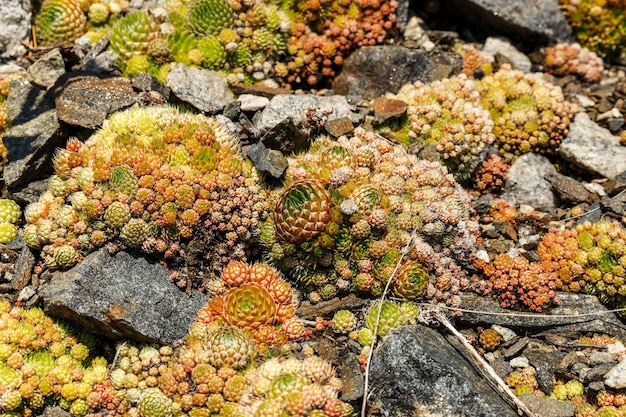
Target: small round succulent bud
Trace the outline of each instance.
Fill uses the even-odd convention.
[[[190,6],[188,11],[189,19],[189,25],[192,31],[199,37],[203,37],[209,35],[219,35],[222,30],[233,26],[235,22],[235,17],[234,12],[229,2],[225,0],[194,0]]]
[[[338,310],[334,315],[332,321],[332,325],[334,330],[340,333],[346,333],[352,330],[356,327],[356,319],[355,315],[351,312],[347,310]]]
[[[159,388],[148,388],[142,393],[137,405],[139,412],[142,417],[168,417],[172,415],[171,405],[171,401]]]
[[[85,415],[89,410],[89,406],[86,400],[84,399],[79,398],[72,402],[72,403],[69,410],[73,417],[81,417]]]
[[[105,23],[109,16],[109,11],[105,4],[99,3],[94,3],[89,6],[88,17],[90,22],[97,25]]]
[[[502,336],[496,330],[492,329],[485,329],[479,336],[479,341],[482,346],[487,350],[491,351],[495,349],[499,346],[502,341]]]
[[[106,209],[104,215],[104,219],[107,225],[113,227],[120,227],[126,223],[130,218],[130,209],[128,205],[118,201],[115,201]]]
[[[395,328],[399,327],[404,324],[405,320],[400,308],[396,303],[385,300],[375,304],[368,310],[366,317],[366,324],[369,329],[373,331],[376,326],[377,319],[379,316],[377,335],[384,336],[390,331]],[[380,311],[380,317],[379,314],[379,309]]]
[[[8,199],[0,199],[0,223],[17,223],[21,216],[21,211],[19,205],[15,201]]]
[[[56,248],[53,255],[54,265],[59,269],[69,269],[77,263],[79,258],[79,254],[77,250],[73,247],[69,245],[63,245]]]
[[[570,398],[581,395],[584,393],[584,385],[579,381],[575,379],[572,379],[565,384],[565,387],[567,392],[567,396]]]
[[[227,366],[236,369],[244,367],[249,361],[255,357],[256,353],[254,344],[242,331],[234,327],[221,327],[210,332],[206,338],[206,350],[209,354],[209,359],[212,365],[221,368]]]
[[[0,243],[6,244],[13,239],[18,236],[19,232],[18,227],[13,224],[6,222],[2,222],[0,225]]]
[[[368,328],[362,328],[358,333],[358,337],[357,339],[359,343],[363,346],[370,346],[373,342],[373,337],[374,335],[372,330]]]
[[[149,232],[149,227],[147,223],[141,219],[131,218],[122,228],[120,234],[120,238],[124,243],[130,247],[140,247],[148,236]]]

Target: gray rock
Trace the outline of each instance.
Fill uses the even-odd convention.
[[[227,81],[217,73],[208,70],[189,67],[183,64],[177,64],[169,73],[165,82],[165,86],[169,88],[173,94],[181,100],[190,104],[202,111],[210,113],[216,113],[222,111],[226,105],[235,100],[234,99],[228,88]]]
[[[345,60],[341,74],[334,79],[332,87],[335,93],[345,95],[357,96],[367,99],[378,97],[388,93],[397,93],[402,86],[410,82],[421,81],[426,83],[445,78],[458,73],[462,65],[462,60],[459,55],[446,52],[430,52],[398,46],[366,46],[358,49]]]
[[[541,315],[525,312],[524,316],[509,315],[510,310],[501,308],[498,301],[470,293],[461,293],[462,306],[469,310],[484,312],[490,312],[494,314],[474,313],[464,312],[457,320],[462,323],[468,323],[472,325],[482,325],[486,322],[514,328],[529,329],[537,330],[547,328],[558,329],[558,331],[595,332],[612,334],[622,339],[626,338],[626,325],[613,313],[609,313],[606,307],[599,302],[597,297],[589,295],[560,292],[556,294],[559,304],[551,309],[546,307]],[[551,317],[550,314],[558,315],[560,317]],[[566,315],[569,317],[561,317],[560,315]]]
[[[106,37],[103,37],[95,44],[91,48],[81,59],[79,63],[72,68],[73,71],[82,71],[96,73],[96,74],[109,73],[114,71],[116,67],[116,63],[118,59],[118,55],[114,51],[106,50],[110,44],[110,40]]]
[[[620,138],[613,135],[606,129],[593,122],[586,113],[581,112],[576,115],[574,120],[569,127],[569,135],[562,141],[559,152],[562,157],[590,173],[608,178],[613,178],[626,171],[626,147],[620,146]]]
[[[324,127],[327,133],[336,138],[340,136],[348,134],[354,130],[354,125],[350,119],[346,117],[341,117],[343,118],[334,119],[327,122]]]
[[[505,188],[502,198],[510,203],[514,205],[528,205],[538,210],[543,210],[547,211],[552,210],[557,206],[557,199],[551,189],[551,184],[544,178],[548,175],[556,174],[556,170],[549,160],[543,156],[530,153],[521,156],[514,162],[509,171],[505,184]]]
[[[280,178],[284,173],[288,166],[288,159],[279,151],[266,148],[262,143],[258,143],[251,146],[247,151],[247,155],[259,171],[268,173],[276,178]]]
[[[31,31],[31,4],[30,0],[3,0],[0,4],[0,13],[2,24],[0,24],[0,63],[7,63],[23,56],[26,52],[26,48],[22,45],[22,41],[28,42]]]
[[[485,42],[482,51],[485,54],[495,59],[499,64],[506,63],[511,64],[511,68],[526,72],[530,72],[532,65],[529,58],[512,45],[506,38],[490,37]]]
[[[524,350],[523,355],[528,358],[530,364],[536,369],[536,378],[539,384],[539,388],[545,392],[550,392],[552,388],[555,373],[558,371],[561,362],[566,355],[566,353],[558,351],[554,346],[534,343]]]
[[[525,394],[518,397],[521,401],[539,416],[544,417],[573,417],[576,411],[576,407],[571,402],[561,401],[549,398],[544,398],[531,394]]]
[[[601,382],[605,378],[606,374],[610,372],[614,367],[610,364],[603,364],[588,368],[582,369],[579,373],[579,380],[584,383],[597,382]]]
[[[322,120],[330,120],[344,117],[348,117],[352,122],[357,123],[360,121],[360,115],[353,112],[351,107],[345,97],[336,95],[324,97],[312,95],[304,95],[282,94],[273,97],[263,111],[256,114],[253,120],[256,128],[263,132],[266,132],[289,119],[296,126],[307,124],[308,120],[312,118],[318,118]]]
[[[131,81],[133,88],[142,92],[155,91],[160,93],[165,97],[169,97],[170,90],[163,85],[157,78],[149,74],[142,72],[133,77]]]
[[[128,338],[140,341],[170,344],[187,334],[189,325],[193,322],[198,310],[204,305],[205,297],[198,293],[189,296],[180,291],[168,278],[168,271],[158,264],[149,262],[143,257],[136,258],[125,252],[121,252],[111,256],[105,247],[97,252],[90,254],[74,268],[66,272],[46,273],[41,277],[49,282],[40,291],[45,311],[52,316],[63,318],[73,322],[81,327],[101,335],[114,338]]]
[[[64,138],[59,125],[53,103],[49,96],[43,91],[31,85],[27,80],[17,79],[11,82],[9,94],[7,101],[7,110],[9,117],[12,121],[12,126],[4,135],[2,139],[7,149],[7,162],[4,168],[4,180],[9,188],[25,184],[35,179],[48,169],[55,149],[64,145]]]
[[[34,268],[36,260],[33,251],[26,245],[21,251],[15,263],[11,272],[13,277],[12,279],[13,287],[16,291],[21,291],[27,286],[30,281],[33,268]]]
[[[450,9],[456,14],[463,17],[463,21],[468,23],[475,22],[476,29],[483,33],[493,33],[506,36],[513,39],[529,43],[538,42],[573,41],[572,30],[560,9],[557,0],[530,1],[524,0],[450,0]]]
[[[626,359],[622,359],[617,365],[612,368],[605,374],[604,379],[604,383],[605,385],[615,389],[619,389],[626,388]]]
[[[22,187],[11,190],[11,198],[17,202],[24,207],[39,200],[40,196],[46,191],[48,190],[49,178],[45,178],[40,180],[35,181],[31,181]]]
[[[569,203],[573,205],[584,202],[589,203],[599,200],[598,194],[591,192],[584,184],[572,178],[556,172],[551,174],[546,175],[545,178],[550,184],[552,189],[556,194],[561,202]]]
[[[589,365],[594,366],[605,364],[616,365],[617,361],[614,356],[614,355],[608,352],[599,351],[595,351],[590,354],[589,359]]]
[[[42,417],[71,417],[72,415],[71,413],[57,406],[47,406],[44,411],[42,415]]]
[[[55,95],[55,102],[59,119],[69,124],[94,129],[100,127],[105,120],[114,112],[125,109],[135,103],[137,99],[137,95],[132,88],[130,80],[123,77],[111,77],[82,73],[69,73],[59,79],[53,90]]]
[[[36,85],[46,88],[50,87],[56,82],[58,78],[65,74],[65,65],[59,48],[54,48],[28,68],[27,72],[29,81]]]
[[[240,106],[241,111],[255,111],[260,110],[266,107],[269,103],[269,99],[265,97],[249,94],[243,94],[238,97],[238,99],[241,103],[241,108]]]
[[[370,372],[371,388],[369,392],[370,415],[393,416],[410,416],[421,415],[454,417],[458,416],[477,417],[517,416],[516,412],[492,387],[485,379],[459,351],[463,351],[463,347],[454,339],[448,340],[436,331],[426,326],[418,325],[403,327],[390,332],[374,352]]]
[[[412,16],[409,20],[403,32],[404,40],[404,45],[410,48],[415,48],[427,51],[431,51],[435,48],[435,44],[430,40],[426,32],[426,26],[424,21],[417,16]]]

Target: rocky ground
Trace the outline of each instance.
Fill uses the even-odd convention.
[[[310,138],[321,133],[336,137],[352,132],[357,126],[376,126],[406,113],[406,106],[383,96],[412,81],[429,82],[458,74],[464,63],[452,46],[457,41],[472,43],[492,55],[496,62],[527,72],[545,70],[541,48],[557,41],[573,41],[571,30],[553,2],[452,1],[400,2],[405,11],[403,38],[393,44],[360,48],[347,59],[341,73],[328,88],[293,92],[265,86],[231,85],[214,72],[178,65],[163,84],[145,73],[130,79],[120,76],[104,41],[87,52],[71,46],[43,49],[25,48],[19,40],[7,43],[0,74],[25,70],[26,76],[11,83],[6,109],[13,126],[2,137],[8,152],[3,174],[3,194],[24,206],[36,201],[47,187],[53,153],[71,136],[83,138],[99,127],[113,112],[131,107],[167,103],[185,105],[222,119],[240,139],[245,153],[270,182],[280,179],[288,165],[286,155],[307,148]],[[599,81],[589,82],[572,75],[557,77],[546,73],[545,78],[563,89],[566,98],[580,107],[558,152],[550,156],[528,153],[514,160],[501,191],[486,193],[470,188],[475,216],[481,227],[476,256],[487,261],[504,252],[536,260],[539,240],[548,230],[606,218],[624,222],[626,178],[626,148],[623,144],[626,80],[624,68],[616,64],[605,68]],[[504,309],[497,300],[468,291],[461,294],[463,312],[448,311],[451,323],[478,351],[537,417],[574,417],[581,392],[558,389],[571,380],[581,381],[587,401],[598,406],[623,405],[626,386],[626,324],[593,295],[558,293],[558,304],[539,313]],[[207,297],[196,291],[183,292],[172,283],[170,272],[158,263],[137,254],[108,247],[91,254],[71,270],[51,272],[42,268],[40,256],[19,237],[0,247],[0,294],[24,306],[43,306],[47,314],[67,320],[107,338],[172,344],[183,336]],[[341,398],[360,408],[367,383],[367,416],[515,416],[518,408],[496,385],[456,336],[422,305],[422,322],[399,328],[386,335],[374,349],[366,382],[362,347],[356,340],[327,328],[313,332],[307,345],[336,365],[344,384]],[[304,300],[297,314],[314,328],[316,317],[331,320],[337,310],[348,309],[356,315],[361,328],[374,299],[351,295],[314,304]],[[480,342],[487,329],[496,330],[500,343]],[[466,20],[447,14],[449,6]]]

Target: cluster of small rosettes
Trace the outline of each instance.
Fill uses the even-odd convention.
[[[394,35],[399,26],[396,18],[397,0],[369,0],[357,2],[347,2],[339,0],[300,0],[295,2],[292,8],[294,25],[291,30],[285,63],[286,67],[282,76],[277,65],[277,76],[288,84],[305,83],[312,87],[327,79],[334,77],[346,57],[357,47],[381,44]]]
[[[534,311],[540,312],[543,308],[556,302],[556,292],[557,286],[555,276],[543,268],[540,262],[531,262],[523,256],[519,255],[513,258],[508,253],[498,254],[490,263],[477,262],[477,266],[481,267],[485,278],[474,283],[473,288],[478,293],[491,296],[495,299],[499,300],[503,308],[526,307]]]
[[[506,380],[507,385],[515,391],[517,395],[531,394],[538,389],[538,382],[536,378],[536,370],[530,366],[518,368],[509,374]]]
[[[599,54],[608,62],[619,57],[624,52],[625,36],[623,31],[614,28],[622,28],[626,21],[626,0],[612,0],[600,2],[596,0],[559,0],[562,9],[573,29],[578,42],[583,46]]]
[[[35,21],[37,39],[41,45],[51,45],[58,42],[72,42],[83,34],[86,29],[87,18],[81,8],[81,1],[77,0],[45,0],[42,4]]]
[[[571,379],[565,383],[558,383],[552,386],[552,390],[549,397],[557,399],[563,401],[571,400],[584,394],[584,385],[579,381],[575,379]]]
[[[235,411],[234,415],[246,417],[282,416],[286,417],[307,416],[346,417],[352,414],[353,410],[352,406],[338,399],[338,394],[342,387],[342,381],[335,376],[335,372],[330,363],[318,356],[307,356],[302,360],[295,357],[290,357],[286,359],[271,359],[246,373],[247,388],[243,400]]]
[[[489,112],[495,124],[493,128],[497,147],[507,163],[512,161],[515,157],[528,152],[554,153],[567,134],[570,121],[577,107],[566,101],[560,88],[545,81],[540,74],[526,74],[517,70],[512,70],[508,64],[504,64],[496,73],[484,77],[474,84],[482,97],[481,103]]]
[[[626,255],[624,249],[626,242],[626,230],[619,222],[602,220],[594,223],[586,222],[577,226],[573,229],[559,230],[552,230],[543,237],[537,249],[537,253],[541,258],[542,268],[553,275],[558,290],[576,292],[584,291],[598,296],[601,302],[620,307],[626,303],[626,285],[625,281]]]
[[[88,401],[97,386],[105,382],[109,376],[106,360],[101,357],[90,357],[90,347],[94,341],[93,336],[86,334],[77,336],[66,326],[45,315],[40,308],[25,309],[20,307],[13,307],[7,300],[0,300],[0,410],[9,415],[17,415],[28,416],[41,414],[46,405],[59,405],[76,417],[83,417],[89,410]]]
[[[305,325],[295,316],[299,301],[298,295],[278,270],[264,263],[256,263],[251,265],[238,261],[232,261],[223,268],[221,279],[210,282],[208,288],[211,297],[207,304],[199,311],[196,321],[200,323],[209,324],[215,322],[225,322],[244,331],[252,336],[257,344],[257,349],[262,353],[267,353],[270,347],[283,345],[290,341],[295,341],[303,339],[305,335]]]
[[[411,124],[411,130],[408,135],[408,143],[404,143],[412,153],[419,153],[429,145],[434,146],[442,161],[458,180],[467,180],[484,157],[483,152],[486,146],[491,145],[494,141],[493,129],[494,123],[489,114],[480,104],[481,97],[474,84],[474,81],[464,74],[427,84],[417,82],[403,86],[395,97],[408,103],[408,117]]]
[[[511,166],[505,162],[500,156],[494,154],[488,156],[479,166],[474,175],[473,181],[473,189],[483,194],[491,193],[498,194],[502,192],[504,188],[506,179]]]
[[[579,76],[585,80],[593,82],[599,80],[604,69],[604,65],[602,59],[595,53],[586,48],[581,47],[578,43],[568,44],[570,43],[559,43],[554,46],[544,49],[545,57],[544,63],[548,72],[560,76],[571,74]]]
[[[119,348],[116,367],[111,372],[109,389],[114,393],[111,399],[103,398],[98,406],[109,410],[109,416],[137,415],[143,417],[159,417],[181,415],[231,415],[241,398],[247,385],[241,369],[253,359],[254,345],[241,331],[233,328],[216,326],[209,329],[203,325],[197,323],[191,326],[189,334],[180,347],[122,344]]]
[[[18,235],[19,230],[16,224],[21,219],[21,210],[19,206],[15,201],[8,199],[0,199],[0,243],[6,244],[7,243]]]
[[[230,258],[244,258],[246,245],[257,232],[258,210],[261,204],[257,178],[248,164],[243,161],[237,140],[215,119],[179,112],[169,106],[132,109],[114,114],[85,144],[73,138],[55,155],[54,164],[56,174],[50,178],[49,188],[39,200],[26,208],[25,240],[30,247],[41,248],[46,264],[51,268],[70,268],[86,254],[114,240],[125,246],[168,257],[175,255],[182,240],[190,239],[199,228],[210,233],[205,239],[206,252],[212,252],[216,243],[223,242],[231,249]]]
[[[276,202],[273,211],[261,228],[260,240],[266,251],[266,257],[292,278],[300,281],[309,291],[309,299],[313,302],[332,298],[340,292],[351,290],[380,295],[387,281],[393,278],[392,288],[395,295],[409,299],[428,298],[455,305],[461,300],[457,296],[464,274],[460,266],[469,260],[475,241],[475,223],[469,219],[470,208],[468,195],[441,164],[421,160],[407,153],[401,145],[395,145],[374,133],[357,127],[352,137],[340,137],[336,141],[324,136],[312,144],[310,152],[291,157],[284,187],[273,192],[270,201]],[[396,272],[404,248],[407,253]]]

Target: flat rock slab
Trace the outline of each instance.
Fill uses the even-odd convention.
[[[556,174],[556,170],[550,161],[544,156],[529,153],[523,155],[516,159],[508,173],[502,198],[513,205],[528,205],[538,210],[548,211],[552,210],[557,206],[558,200],[552,189],[550,182],[545,178]]]
[[[0,13],[2,24],[0,24],[0,64],[8,63],[24,55],[27,51],[22,42],[28,42],[31,31],[31,2],[28,0],[2,0],[0,3]]]
[[[568,136],[562,141],[559,152],[562,157],[590,173],[608,178],[614,178],[626,171],[626,147],[621,146],[619,137],[612,135],[609,130],[600,126],[591,120],[586,113],[581,112],[575,115],[574,121],[570,124]]]
[[[479,374],[468,360],[458,352],[464,350],[459,342],[446,339],[434,329],[420,325],[402,327],[387,334],[373,355],[370,374],[371,387],[369,391],[370,415],[409,417],[420,415],[455,417],[515,417],[517,413],[489,384],[483,376]]]
[[[484,33],[496,33],[510,37],[517,41],[526,42],[540,42],[573,41],[572,30],[560,8],[557,0],[537,0],[533,1],[523,0],[450,0],[449,5],[450,11],[462,17],[465,22],[474,22],[475,29]]]
[[[48,168],[55,149],[64,145],[64,140],[54,107],[54,104],[46,92],[31,85],[27,80],[17,79],[10,83],[9,95],[7,99],[7,110],[9,117],[12,121],[12,126],[4,135],[2,139],[7,149],[7,162],[4,168],[4,179],[8,187],[16,187],[27,183],[35,179]]]
[[[356,96],[368,99],[379,97],[389,93],[397,93],[403,85],[417,81],[426,83],[446,78],[458,73],[462,65],[462,60],[459,55],[447,52],[430,52],[398,46],[386,46],[361,47],[349,56],[345,61],[340,75],[335,78],[332,85],[333,91],[337,94],[349,96]]]
[[[209,113],[216,113],[220,112],[229,104],[235,100],[229,90],[226,80],[216,72],[197,68],[189,67],[183,64],[177,64],[170,72],[167,77],[165,82],[165,86],[170,89],[172,93],[182,101],[190,104],[202,111]]]
[[[40,292],[46,313],[56,317],[64,318],[90,331],[112,338],[128,338],[139,341],[169,344],[185,336],[198,311],[207,300],[199,292],[189,296],[178,289],[168,278],[168,271],[158,264],[149,262],[144,258],[136,258],[125,252],[110,255],[106,249],[91,254],[75,267],[67,272],[47,273],[43,278],[49,282]]]
[[[66,123],[92,129],[98,128],[114,112],[125,109],[137,101],[137,93],[133,90],[130,79],[122,77],[110,77],[80,73],[68,73],[60,78],[53,88],[58,118]]]

